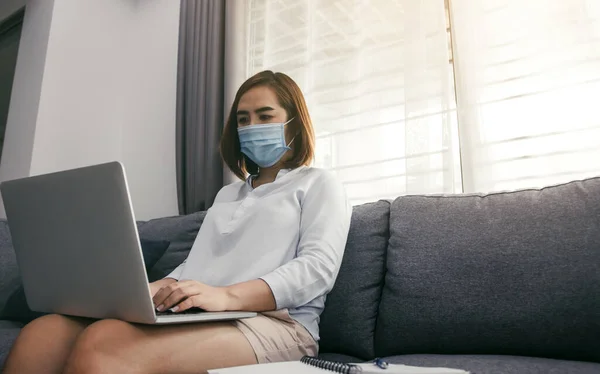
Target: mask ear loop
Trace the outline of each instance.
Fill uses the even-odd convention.
[[[286,146],[286,147],[292,149],[288,146],[293,143],[294,139],[296,138],[299,133],[296,133],[289,143]],[[294,117],[293,117],[285,123],[284,122],[284,126],[286,125],[294,119],[296,118]]]
[[[291,122],[291,121],[295,119],[295,117],[293,117],[282,125],[284,125],[284,126]]]
[[[286,146],[286,147],[292,149],[288,146],[290,146],[290,143],[291,145],[296,137],[297,137],[298,133],[297,133]]]

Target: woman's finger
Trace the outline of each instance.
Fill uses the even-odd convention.
[[[153,300],[155,307],[159,307],[158,306],[163,304],[164,300],[178,287],[179,287],[178,282],[173,283],[163,287],[159,290],[156,293],[153,298]]]
[[[200,291],[199,287],[194,283],[186,283],[174,289],[172,293],[161,303],[162,307],[160,311],[163,311],[171,308],[178,304],[183,300],[187,298],[198,294]]]
[[[152,299],[157,309],[161,307],[159,311],[160,313],[166,309],[165,301],[175,292],[181,292],[177,290],[188,287],[190,282],[174,282],[160,289]]]
[[[198,307],[200,305],[197,303],[201,302],[202,295],[201,294],[197,294],[189,297],[183,300],[178,304],[172,308],[173,312],[182,312],[194,307]]]

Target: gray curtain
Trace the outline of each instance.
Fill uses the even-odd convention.
[[[176,133],[178,202],[180,214],[187,214],[209,208],[223,183],[223,165],[218,150],[219,142],[224,122],[224,62],[225,40],[225,0],[182,0],[181,7],[177,105]]]
[[[0,22],[0,157],[2,152],[7,121],[15,71],[22,28],[24,16],[24,10],[20,10],[15,14]]]

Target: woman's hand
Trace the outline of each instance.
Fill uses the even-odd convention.
[[[172,278],[166,278],[150,283],[149,285],[152,297],[154,297],[158,291],[169,284],[176,282],[177,282],[177,280]]]
[[[172,312],[181,312],[193,307],[197,307],[211,312],[224,311],[228,310],[232,297],[224,287],[214,287],[203,284],[197,281],[188,280],[171,283],[163,287],[154,295],[153,300],[159,312],[172,308]]]

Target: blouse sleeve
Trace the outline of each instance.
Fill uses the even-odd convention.
[[[332,289],[340,267],[348,235],[352,210],[342,186],[333,174],[324,172],[307,191],[301,204],[301,216],[297,257],[261,278],[269,285],[276,301],[277,309],[288,308],[295,308],[305,304],[316,298],[326,294]]]

